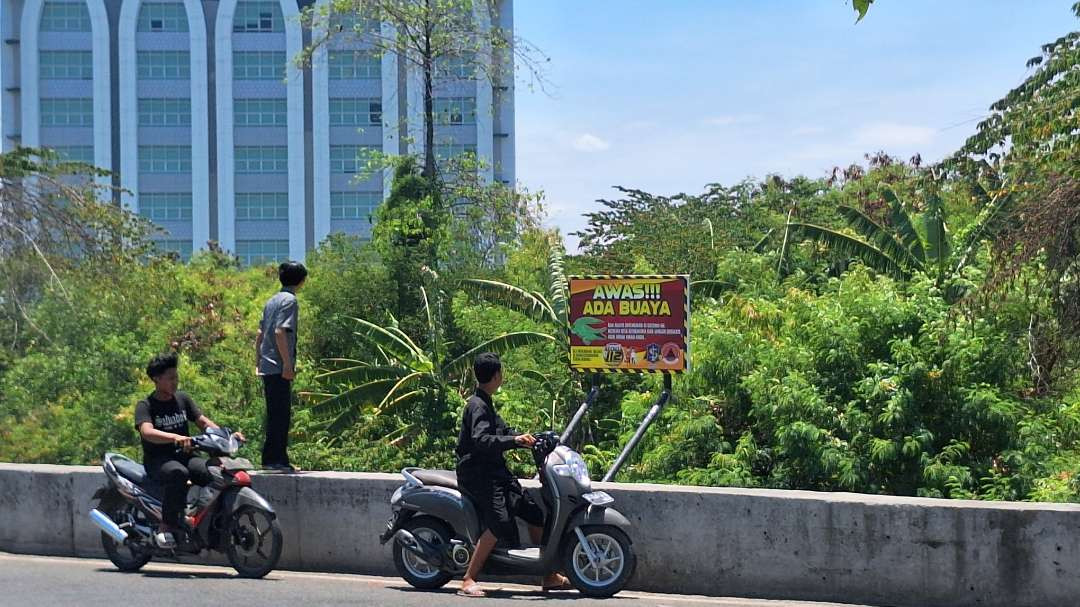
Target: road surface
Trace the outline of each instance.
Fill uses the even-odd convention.
[[[490,598],[480,600],[455,596],[456,581],[440,592],[423,592],[412,589],[400,579],[357,575],[277,571],[262,580],[240,579],[229,568],[170,563],[150,563],[138,574],[119,573],[107,560],[31,556],[0,553],[0,605],[40,607],[64,606],[95,607],[179,607],[271,605],[314,607],[324,605],[428,607],[456,606],[493,607],[549,602],[574,607],[789,607],[859,607],[824,603],[669,595],[624,592],[607,601],[586,599],[572,591],[542,594],[537,588],[489,582]]]

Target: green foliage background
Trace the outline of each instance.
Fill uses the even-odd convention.
[[[588,218],[579,253],[563,258],[561,235],[541,228],[539,209],[511,193],[478,186],[455,190],[421,176],[414,162],[403,161],[372,243],[334,235],[310,255],[310,281],[301,292],[300,370],[291,454],[304,468],[393,471],[407,465],[452,468],[459,411],[471,385],[467,373],[442,365],[497,335],[526,332],[556,336],[510,349],[503,355],[508,380],[496,400],[505,419],[522,430],[561,429],[591,382],[568,372],[560,327],[520,305],[522,294],[554,301],[560,273],[687,272],[708,283],[693,294],[692,372],[676,378],[674,398],[624,470],[621,480],[987,499],[1080,501],[1080,271],[1080,33],[1073,32],[1045,46],[1028,81],[1006,94],[963,148],[934,167],[875,153],[825,179],[769,177],[731,185],[709,184],[701,194],[663,196],[625,187]],[[260,442],[263,407],[252,344],[263,301],[278,288],[273,267],[241,269],[225,256],[211,251],[186,264],[166,257],[96,256],[57,266],[59,281],[41,276],[25,309],[1,301],[5,324],[19,329],[0,353],[0,461],[94,463],[109,449],[139,455],[132,417],[134,403],[152,390],[141,369],[153,354],[170,348],[182,352],[181,383],[218,423],[243,430]],[[352,388],[333,359],[351,359],[353,367],[408,365],[357,335],[355,317],[403,333],[435,364],[424,372],[425,399],[390,409],[370,395],[340,400],[331,417],[317,404]],[[655,377],[603,377],[601,396],[575,438],[596,476],[609,466],[661,388]],[[906,265],[903,272],[877,272],[915,241],[934,251],[933,263]],[[6,277],[28,275],[34,259],[19,259]],[[476,289],[476,279],[513,286],[509,289]],[[521,452],[511,455],[519,473],[531,473]],[[483,212],[453,210],[464,200]]]

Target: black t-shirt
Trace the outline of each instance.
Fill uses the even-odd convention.
[[[507,425],[495,410],[491,397],[478,388],[474,395],[467,400],[463,413],[462,425],[456,450],[459,459],[457,469],[459,473],[496,478],[513,478],[505,462],[503,452],[516,448],[515,438],[519,433]]]
[[[144,422],[150,422],[155,429],[184,436],[189,436],[188,422],[195,422],[203,413],[195,403],[186,393],[177,391],[170,401],[158,401],[152,394],[137,403],[135,410],[135,424],[137,431]],[[174,458],[176,447],[172,444],[155,444],[142,439],[144,458],[144,464],[151,461]]]

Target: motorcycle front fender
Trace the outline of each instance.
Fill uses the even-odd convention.
[[[602,506],[589,506],[578,511],[571,517],[566,527],[566,532],[571,532],[579,526],[606,525],[617,527],[629,536],[632,529],[630,521],[623,515],[615,509]]]
[[[266,511],[274,518],[276,514],[271,504],[259,494],[249,487],[237,488],[230,490],[222,496],[221,511],[230,514],[245,506],[251,506]]]

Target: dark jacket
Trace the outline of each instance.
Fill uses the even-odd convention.
[[[467,401],[463,412],[462,425],[456,450],[458,459],[458,473],[513,478],[506,464],[503,453],[516,447],[515,437],[520,434],[508,426],[495,410],[491,397],[479,388]]]

